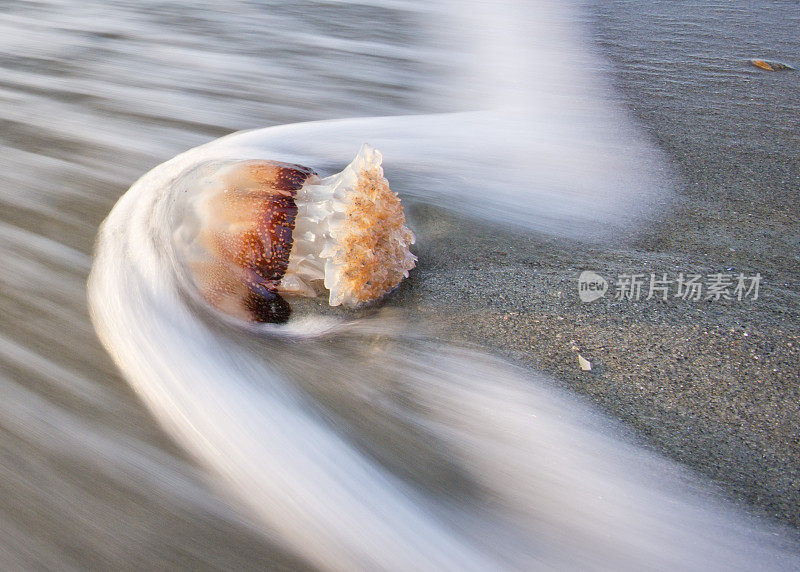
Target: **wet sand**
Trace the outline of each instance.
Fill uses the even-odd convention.
[[[661,3],[618,2],[595,11],[591,22],[612,65],[614,80],[623,100],[670,156],[682,180],[678,193],[659,219],[612,244],[596,245],[502,233],[488,226],[469,226],[431,210],[411,212],[414,220],[433,239],[419,245],[420,269],[397,297],[412,306],[419,297],[432,302],[416,306],[420,322],[436,324],[439,335],[493,348],[520,363],[551,374],[557,385],[583,395],[638,431],[645,443],[710,477],[734,498],[749,504],[757,513],[800,527],[800,349],[800,110],[800,72],[765,72],[747,64],[747,58],[766,55],[796,66],[800,48],[800,15],[789,6],[765,6],[755,10],[739,4],[700,8],[684,1],[667,8]],[[763,275],[758,299],[702,301],[680,299],[656,300],[641,300],[615,300],[613,282],[620,274],[652,273],[676,280],[679,273]],[[578,275],[591,269],[612,282],[612,292],[596,302],[582,303],[578,295]],[[591,372],[580,370],[577,353],[593,362]]]
[[[288,32],[310,24],[303,9],[241,15],[193,10],[191,19],[150,8],[108,18],[19,4],[3,23],[7,39],[17,13],[51,25],[22,24],[26,33],[2,59],[0,260],[8,271],[0,275],[2,411],[0,415],[2,543],[17,566],[141,567],[156,562],[183,567],[261,567],[264,561],[297,565],[254,533],[209,486],[205,476],[159,429],[97,342],[88,319],[84,286],[98,224],[136,176],[181,151],[237,129],[332,117],[439,111],[416,96],[437,76],[404,47],[422,16],[354,5],[341,17],[355,23],[343,30],[328,12],[312,20],[308,46]],[[387,304],[405,307],[423,324],[437,324],[439,336],[493,349],[518,363],[548,373],[559,386],[585,396],[638,432],[641,442],[697,469],[757,512],[800,527],[800,398],[798,391],[800,159],[799,72],[771,73],[748,66],[748,57],[773,58],[800,67],[800,15],[792,3],[700,5],[696,2],[614,2],[595,8],[588,19],[607,57],[622,99],[672,159],[682,179],[678,197],[647,227],[608,245],[592,245],[502,232],[411,206],[410,217],[420,235],[420,267]],[[586,305],[577,297],[577,276],[585,269],[612,278],[624,272],[724,272],[764,275],[758,301],[615,301],[609,297]],[[347,44],[361,21],[378,22],[383,55],[376,58],[371,45]],[[346,43],[320,59],[317,41],[330,35]],[[263,46],[282,46],[270,55],[291,64],[273,68]],[[325,75],[327,98],[306,79]],[[579,370],[577,352],[593,361],[591,373]],[[219,58],[198,57],[213,48]],[[285,69],[305,69],[307,74],[287,74]]]

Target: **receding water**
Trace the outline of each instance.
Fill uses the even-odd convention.
[[[319,317],[315,304],[298,304],[298,320],[285,327],[252,328],[227,322],[195,303],[170,254],[172,176],[205,157],[267,158],[304,163],[326,174],[346,164],[365,140],[382,149],[392,186],[416,209],[433,208],[504,230],[603,241],[665,209],[677,183],[665,157],[613,95],[609,66],[586,39],[587,14],[550,2],[461,5],[389,2],[4,2],[0,21],[0,317],[0,563],[28,568],[262,568],[267,565],[360,568],[615,567],[792,567],[794,550],[784,531],[746,516],[685,470],[638,447],[612,422],[550,386],[546,378],[428,336],[426,324],[410,324],[402,310]],[[126,189],[143,173],[181,152],[236,130],[271,127],[226,139],[142,178],[104,226],[90,294],[94,325],[117,365],[98,341],[89,314],[86,286],[97,228]]]

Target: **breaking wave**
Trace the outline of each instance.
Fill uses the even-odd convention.
[[[319,568],[452,569],[528,568],[538,566],[597,568],[739,568],[797,566],[797,558],[785,536],[738,511],[683,469],[635,444],[622,429],[584,404],[553,389],[548,380],[485,354],[430,339],[399,314],[335,317],[301,313],[284,326],[238,323],[205,306],[183,273],[173,239],[173,205],[181,200],[174,180],[205,160],[264,158],[308,165],[322,174],[341,168],[365,141],[383,152],[388,179],[405,200],[432,205],[507,228],[600,241],[637,224],[670,195],[670,175],[660,154],[614,101],[569,8],[557,2],[476,4],[448,13],[463,27],[467,75],[453,79],[453,108],[481,110],[419,116],[362,118],[295,124],[235,134],[182,154],[145,175],[119,201],[101,228],[89,284],[92,317],[97,331],[122,372],[169,434],[204,466],[225,491],[253,517],[259,530],[310,564]]]

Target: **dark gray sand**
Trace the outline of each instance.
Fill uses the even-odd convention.
[[[310,20],[304,10],[285,10],[262,21],[258,13],[237,14],[184,6],[179,19],[168,11],[113,9],[107,17],[83,16],[80,7],[12,3],[0,19],[3,35],[17,50],[0,57],[0,127],[0,327],[0,381],[4,382],[0,416],[0,520],[3,524],[0,545],[27,567],[142,567],[157,561],[173,567],[255,568],[264,561],[294,564],[235,518],[207,488],[204,477],[158,428],[96,340],[88,318],[84,286],[98,224],[133,180],[155,165],[188,148],[238,129],[330,117],[439,111],[416,101],[425,84],[412,61],[365,52],[326,52],[280,35],[305,25],[318,35],[363,33],[380,23],[382,42],[400,54],[410,39],[397,31],[421,28],[408,14],[357,5],[336,12],[351,28],[326,13]],[[620,97],[674,161],[682,180],[678,196],[651,225],[606,246],[509,234],[457,222],[440,213],[410,208],[410,218],[425,239],[417,246],[421,266],[387,304],[406,307],[445,338],[493,348],[518,362],[550,374],[558,385],[588,397],[641,433],[643,442],[697,469],[760,512],[800,526],[800,466],[798,373],[800,204],[800,71],[768,72],[746,63],[751,57],[782,61],[800,69],[800,14],[796,2],[714,3],[613,0],[592,9],[589,21],[609,59]],[[622,273],[727,272],[763,275],[758,301],[578,301],[577,276],[585,269],[612,279]],[[327,77],[323,100],[318,85],[303,83],[316,74]],[[26,23],[17,42],[18,14],[32,18],[41,28]],[[594,363],[591,373],[579,370],[578,351]],[[287,47],[265,59],[264,45]]]
[[[505,356],[552,375],[560,386],[586,396],[639,431],[647,443],[717,481],[732,496],[753,504],[757,511],[800,527],[800,259],[800,72],[765,72],[746,63],[750,57],[769,57],[795,65],[800,61],[800,12],[795,5],[695,7],[691,2],[659,3],[657,21],[651,3],[617,2],[597,11],[593,22],[605,51],[614,61],[614,77],[622,97],[673,160],[682,178],[679,195],[663,216],[635,235],[621,236],[613,244],[589,246],[569,241],[515,236],[484,226],[463,226],[439,212],[412,210],[412,220],[430,240],[419,245],[420,268],[396,297],[409,305],[421,297],[432,304],[417,310],[421,322],[438,325],[441,336],[492,347]],[[578,275],[591,269],[613,282],[621,273],[666,274],[675,281],[679,273],[763,275],[758,299],[708,301],[643,299],[637,301],[614,299],[611,291],[601,300],[584,304],[578,297]],[[578,352],[594,364],[591,372],[579,369]]]

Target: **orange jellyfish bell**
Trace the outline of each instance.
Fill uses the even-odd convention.
[[[408,249],[415,239],[407,227],[399,196],[391,191],[383,173],[380,152],[365,144],[354,160],[341,172],[323,179],[305,166],[265,160],[222,161],[202,164],[183,176],[178,183],[186,194],[184,208],[175,232],[176,243],[195,286],[205,301],[219,310],[243,320],[278,323],[287,321],[292,310],[280,294],[315,296],[327,290],[329,305],[354,307],[377,300],[398,286],[418,260]]]

